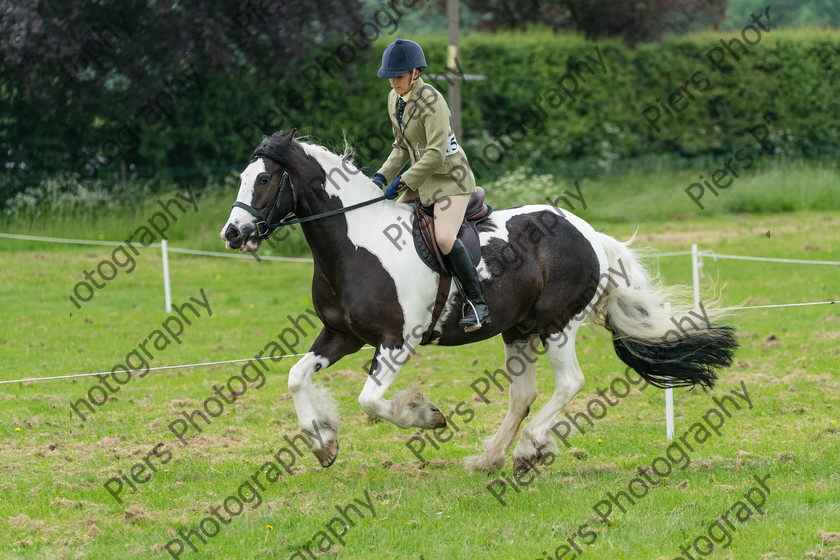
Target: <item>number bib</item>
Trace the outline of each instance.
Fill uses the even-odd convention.
[[[447,144],[447,149],[444,155],[449,156],[454,154],[459,151],[459,146],[456,138],[454,133],[449,136]]]

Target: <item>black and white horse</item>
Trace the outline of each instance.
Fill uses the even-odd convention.
[[[554,373],[554,392],[545,406],[527,423],[513,452],[515,469],[526,469],[559,450],[549,430],[555,418],[585,384],[575,352],[575,336],[585,318],[611,331],[616,352],[621,359],[654,386],[714,385],[716,368],[729,366],[737,344],[731,327],[696,320],[696,327],[678,332],[663,308],[664,300],[675,301],[644,269],[637,254],[629,246],[598,232],[580,218],[545,204],[498,210],[478,226],[482,255],[478,270],[493,322],[469,334],[458,325],[463,301],[454,285],[437,323],[431,325],[439,277],[420,260],[410,240],[404,245],[384,233],[391,226],[411,223],[411,206],[382,199],[380,190],[345,155],[339,156],[320,146],[295,140],[293,132],[265,137],[242,175],[237,201],[221,234],[228,248],[254,252],[273,229],[292,222],[299,223],[314,256],[313,306],[324,327],[307,354],[290,369],[289,382],[301,428],[320,427],[322,442],[312,440],[313,452],[325,468],[337,457],[340,422],[337,406],[326,388],[313,384],[314,374],[370,343],[376,350],[368,378],[358,399],[363,411],[405,429],[445,427],[445,416],[413,386],[385,398],[401,367],[431,327],[430,343],[445,346],[467,344],[502,334],[510,382],[507,415],[482,455],[467,459],[469,467],[488,471],[503,467],[508,452],[537,395],[535,356],[545,353]],[[707,307],[705,317],[715,318]]]

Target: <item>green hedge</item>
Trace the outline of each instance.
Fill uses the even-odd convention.
[[[774,31],[771,26],[738,62],[730,54],[719,70],[706,55],[722,40],[741,39],[741,30],[706,32],[629,49],[616,40],[593,42],[574,35],[558,35],[542,30],[519,33],[469,35],[462,38],[462,71],[487,76],[488,80],[466,82],[463,91],[463,134],[461,140],[480,178],[524,166],[550,170],[577,165],[601,168],[648,155],[676,153],[688,157],[728,153],[740,147],[759,147],[749,129],[764,124],[776,149],[807,153],[835,150],[840,143],[840,100],[832,77],[840,76],[840,33],[833,31]],[[372,172],[386,156],[391,138],[386,115],[387,82],[375,76],[387,40],[373,45],[369,52],[345,62],[326,52],[315,54],[311,65],[289,72],[280,62],[267,57],[265,67],[219,75],[197,69],[201,79],[197,87],[183,87],[176,97],[177,109],[153,123],[144,121],[133,136],[119,133],[150,100],[126,102],[125,93],[102,92],[103,111],[93,115],[51,110],[21,101],[0,71],[0,101],[5,125],[0,137],[2,153],[14,152],[12,159],[30,158],[27,170],[0,172],[0,201],[38,181],[32,170],[81,170],[115,138],[123,138],[124,148],[101,164],[96,174],[101,178],[158,176],[202,183],[209,173],[243,167],[262,134],[295,127],[325,144],[342,149],[344,136],[358,148],[360,162]],[[445,38],[422,39],[431,72],[444,72]],[[575,100],[550,96],[564,75],[568,90],[576,80],[579,88]],[[680,109],[671,119],[658,103],[686,86],[672,101]],[[590,62],[593,73],[578,63],[596,55],[596,48],[604,57],[606,73]],[[657,132],[641,114],[647,107],[649,115],[661,111]],[[748,29],[746,38],[754,42],[757,35]]]

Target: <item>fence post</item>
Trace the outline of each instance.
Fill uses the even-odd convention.
[[[172,304],[170,282],[167,241],[166,239],[162,239],[161,243],[163,271],[164,282],[165,300],[166,312],[169,313],[172,309]]]
[[[702,265],[700,258],[697,244],[692,244],[692,275],[693,283],[694,305],[695,312],[700,309],[700,269]]]
[[[666,436],[668,441],[673,440],[674,434],[673,400],[673,389],[670,385],[671,378],[667,376],[666,381],[668,385],[665,390],[666,426]],[[664,310],[667,316],[671,316],[671,304],[667,302],[664,305]]]

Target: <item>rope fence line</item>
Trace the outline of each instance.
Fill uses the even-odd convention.
[[[840,267],[840,261],[827,261],[760,257],[719,254],[711,250],[699,251],[699,256],[709,256],[715,259],[729,259],[800,264],[832,265]],[[92,240],[35,236],[0,232],[0,237],[9,239],[72,244],[114,246],[121,246],[124,242],[101,240]],[[168,247],[167,251],[178,253],[229,258],[254,259],[248,255]],[[313,262],[312,258],[300,257],[284,257],[260,256],[260,260],[266,260],[296,262]],[[648,256],[657,257],[687,256],[692,255],[692,251],[678,251],[674,252],[662,252],[652,253]],[[151,243],[149,247],[161,248],[161,243]]]
[[[167,251],[171,252],[207,256],[215,256],[228,258],[249,259],[254,260],[254,257],[245,254],[225,253],[178,248],[169,247]],[[297,262],[314,263],[313,259],[302,257],[286,257],[260,256],[259,259],[262,260],[281,261],[286,262]]]
[[[103,240],[88,240],[80,239],[47,237],[26,235],[5,233],[0,233],[0,238],[43,242],[86,245],[109,246],[119,246],[124,244],[124,242],[109,241]],[[168,252],[228,258],[249,259],[254,260],[254,257],[242,254],[205,251],[181,248],[166,247]],[[300,262],[313,263],[312,258],[290,257],[259,256],[260,260],[291,262]],[[144,246],[149,247],[161,248],[163,244],[158,242]]]
[[[677,252],[669,252],[661,253],[659,252],[655,253],[651,253],[650,256],[654,257],[658,257],[681,256],[685,256],[693,254],[691,251],[679,251]]]
[[[96,245],[115,246],[123,245],[123,242],[119,242],[99,240],[89,240],[65,238],[45,237],[6,233],[0,233],[0,238],[5,238],[19,240],[50,242],[69,244]],[[160,244],[152,244],[152,246],[160,246]]]
[[[305,353],[284,355],[275,357],[267,356],[269,357],[250,358],[198,363],[151,367],[147,370],[141,369],[127,370],[128,373],[132,373],[144,371],[150,372],[155,371],[218,365],[247,362],[256,360],[260,361],[270,359],[274,360],[293,357],[301,357],[306,355]],[[28,378],[24,379],[0,381],[0,385],[22,382],[35,382],[51,380],[77,378],[111,374],[111,371],[98,372],[74,374],[37,378]],[[365,346],[359,350],[374,349],[370,346]]]
[[[840,261],[827,261],[807,260],[780,258],[758,257],[718,254],[711,250],[710,250],[700,252],[704,256],[711,256],[714,260],[721,259],[729,259],[754,261],[771,262],[797,264],[806,264],[829,265],[840,266]]]
[[[825,305],[840,304],[840,301],[826,301],[824,302],[794,303],[788,304],[779,304],[755,306],[735,307],[721,308],[720,311],[746,310],[776,308],[797,307],[804,306]]]
[[[148,372],[166,370],[239,363],[255,360],[279,359],[303,356],[307,354],[305,353],[278,356],[273,358],[269,357],[250,358],[207,362],[153,367],[148,369]],[[720,311],[727,311],[795,307],[804,306],[827,305],[840,304],[840,301],[826,301],[824,302],[814,302],[737,307],[722,308]],[[24,382],[36,382],[52,380],[76,378],[110,374],[110,371],[101,372],[85,373],[46,377],[40,378],[30,378],[0,381],[0,385]],[[375,349],[372,346],[364,346],[361,350]],[[128,372],[133,373],[146,370],[135,369]]]

